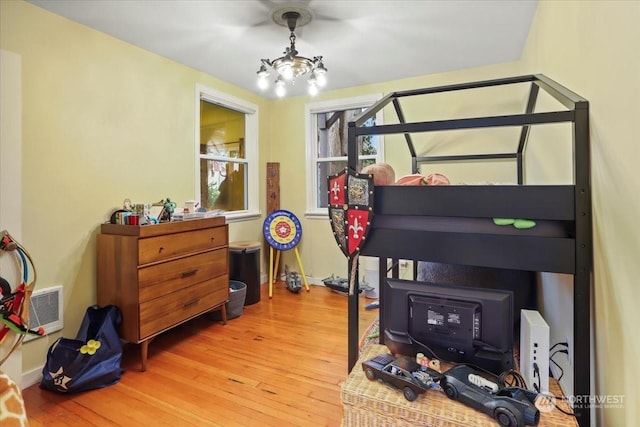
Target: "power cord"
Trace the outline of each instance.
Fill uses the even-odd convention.
[[[441,360],[448,363],[453,363],[453,362],[442,359],[428,346],[420,341],[416,339],[409,333],[407,333],[407,336],[414,342],[425,349],[431,354],[432,358]]]
[[[568,350],[566,349],[558,349],[560,350],[556,350],[549,356],[549,360],[559,369],[561,373],[559,377],[558,376],[557,381],[560,381],[563,376],[564,372],[563,369],[553,358],[556,354],[561,353],[569,355],[568,354]]]
[[[550,351],[556,347],[560,345],[566,347],[553,351],[549,357],[549,359],[560,371],[560,376],[555,379],[559,382],[562,378],[564,374],[564,369],[552,358],[559,353],[568,354],[568,344],[564,342],[556,344],[550,348]],[[571,416],[575,416],[575,414],[571,412],[567,411],[562,408],[558,406],[557,401],[568,401],[564,396],[558,396],[552,395],[556,400],[555,405],[556,409],[557,409],[564,414]]]
[[[551,359],[549,360],[561,371],[560,375],[556,380],[559,382],[563,376],[564,372],[562,368],[555,360]]]
[[[553,351],[556,347],[561,346],[565,346],[563,347],[568,348],[568,343],[566,342],[557,342],[559,343],[555,343],[549,350],[549,351]]]
[[[387,268],[386,273],[389,273],[394,267],[399,266],[399,260],[397,260],[393,262],[392,265]]]
[[[518,387],[522,388],[527,389],[526,383],[524,379],[520,373],[512,369],[502,372],[498,377],[498,385],[503,388],[506,387]]]
[[[557,354],[557,353],[561,353],[569,355],[568,354],[568,350],[566,349],[561,349],[553,352],[550,356],[550,358],[551,358]]]
[[[533,384],[533,388],[534,388],[536,392],[540,393],[541,378],[538,364],[534,362],[533,366],[534,368],[534,373],[533,377],[535,381],[536,377],[537,377],[537,384],[535,383]]]
[[[557,409],[564,414],[567,415],[571,416],[575,416],[575,414],[566,410],[565,410],[559,406],[558,407],[557,401],[566,401],[568,400],[564,397],[563,397],[552,395],[556,400],[556,402],[554,402],[555,408]]]

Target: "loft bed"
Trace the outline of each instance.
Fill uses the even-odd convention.
[[[573,275],[574,395],[590,395],[590,279],[592,268],[592,245],[589,130],[589,110],[588,101],[542,74],[523,76],[389,93],[348,124],[348,168],[356,172],[360,163],[357,146],[358,137],[369,135],[403,135],[410,155],[412,173],[418,173],[420,165],[431,162],[511,159],[516,162],[517,183],[510,185],[377,186],[374,191],[373,217],[368,235],[360,248],[360,255],[380,257],[380,330],[384,331],[385,288],[388,260],[395,260],[392,277],[398,277],[397,261],[401,259],[460,265],[569,274]],[[517,84],[530,85],[524,113],[416,122],[406,122],[402,104],[407,98],[482,88],[505,87]],[[567,122],[572,131],[573,183],[569,185],[525,185],[524,157],[532,126]],[[411,135],[428,132],[488,128],[496,127],[520,127],[517,149],[514,153],[458,155],[425,157],[417,155]],[[356,274],[356,290],[348,299],[348,369],[353,369],[358,357],[358,274]],[[537,225],[531,230],[517,230],[488,224],[494,218],[526,218],[535,220]],[[368,126],[368,121],[387,106],[392,106],[397,116],[398,124]],[[560,111],[535,112],[540,89],[565,107]],[[590,425],[589,408],[575,408],[576,416],[581,427]],[[349,278],[353,266],[349,263]]]

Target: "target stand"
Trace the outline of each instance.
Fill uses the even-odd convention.
[[[273,293],[274,273],[274,266],[278,265],[281,252],[287,250],[293,249],[295,254],[305,288],[308,292],[310,290],[301,260],[297,247],[301,239],[302,233],[301,225],[298,219],[292,212],[285,210],[276,210],[269,214],[266,218],[263,224],[263,234],[269,245],[269,298],[272,298]],[[273,261],[274,252],[274,248],[276,252],[275,257],[275,265]]]

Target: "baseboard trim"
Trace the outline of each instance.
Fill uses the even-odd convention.
[[[22,378],[22,389],[25,389],[36,384],[40,383],[42,379],[42,372],[43,366],[34,369],[23,373]]]

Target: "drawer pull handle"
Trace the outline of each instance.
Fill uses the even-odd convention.
[[[193,270],[189,270],[182,273],[182,277],[184,278],[195,275],[197,273],[198,269],[191,269]]]
[[[162,253],[164,249],[165,248],[161,246],[161,248],[160,246],[158,252],[161,253]]]
[[[199,302],[199,298],[195,298],[197,299],[194,299],[185,303],[184,303],[183,307],[185,308],[198,303]]]
[[[214,242],[215,241],[215,237],[210,237],[211,242]]]

